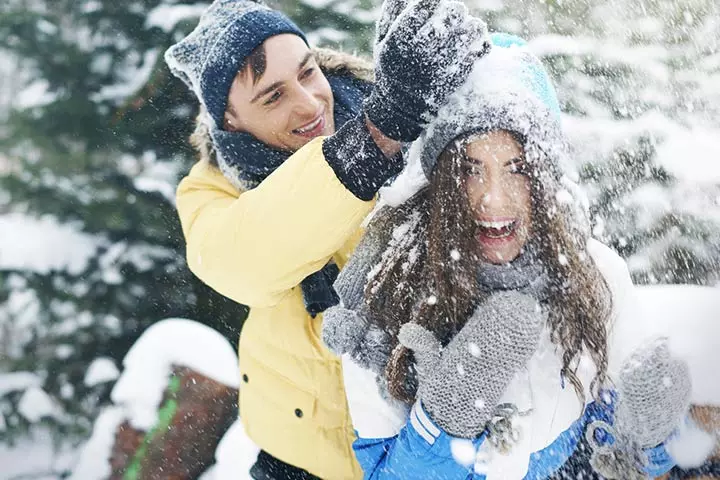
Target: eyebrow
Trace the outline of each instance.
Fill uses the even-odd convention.
[[[525,158],[519,156],[510,159],[505,162],[503,166],[506,167],[519,163],[525,162]],[[464,160],[469,163],[478,164],[482,163],[482,159],[474,157],[469,156],[465,156]]]
[[[511,166],[511,165],[524,162],[526,160],[522,157],[515,157],[505,162],[504,167]]]
[[[271,92],[281,86],[285,82],[281,81],[277,81],[265,88],[257,94],[251,99],[250,103],[254,103],[258,100]],[[302,70],[305,66],[310,60],[313,56],[313,52],[307,52],[300,63],[298,67],[298,71]]]

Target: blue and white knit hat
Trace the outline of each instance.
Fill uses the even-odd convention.
[[[410,149],[409,164],[419,163],[426,179],[430,178],[440,154],[457,138],[471,139],[475,135],[497,130],[509,131],[522,137],[526,161],[534,167],[534,173],[544,185],[546,194],[555,196],[556,200],[568,208],[568,214],[575,218],[575,224],[585,236],[589,235],[588,199],[577,183],[577,171],[569,156],[569,146],[561,126],[561,112],[557,96],[551,80],[541,61],[530,50],[527,42],[516,36],[503,33],[491,34],[492,47],[490,53],[478,60],[466,83],[459,88],[439,111],[437,117]]]
[[[298,35],[307,43],[304,33],[285,15],[260,3],[248,0],[215,0],[201,17],[198,26],[185,38],[167,50],[164,57],[172,73],[183,81],[194,93],[207,110],[217,129],[222,127],[230,88],[240,66],[251,52],[269,38],[276,35],[287,33]]]
[[[517,36],[504,33],[495,33],[491,35],[492,48],[490,53],[478,61],[466,83],[457,90],[438,114],[437,118],[428,128],[419,141],[422,146],[421,160],[424,172],[429,177],[440,154],[452,140],[462,134],[474,131],[483,132],[500,129],[512,131],[525,137],[539,133],[551,143],[556,144],[562,143],[560,128],[560,108],[556,93],[548,74],[539,59],[530,51],[526,42]]]

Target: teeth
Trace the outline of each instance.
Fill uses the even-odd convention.
[[[485,235],[490,238],[496,238],[494,239],[500,238],[504,238],[510,236],[513,232],[512,230],[508,230],[496,235],[492,233],[489,231],[485,232]]]
[[[509,227],[515,223],[512,219],[507,221],[495,221],[491,222],[485,221],[479,221],[479,225],[484,228],[500,229]]]
[[[322,116],[317,118],[317,120],[310,124],[305,127],[298,129],[296,129],[296,132],[301,133],[305,133],[309,131],[310,131],[318,126],[322,120]]]

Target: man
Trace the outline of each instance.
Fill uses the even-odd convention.
[[[362,475],[351,448],[354,438],[343,389],[341,365],[320,341],[322,311],[338,302],[331,284],[357,242],[361,222],[372,209],[377,189],[403,167],[400,143],[414,140],[452,91],[466,79],[474,60],[488,50],[484,23],[469,16],[462,3],[446,0],[418,0],[406,6],[404,0],[385,3],[377,31],[375,85],[369,83],[369,70],[350,57],[310,50],[303,34],[287,17],[262,5],[248,1],[216,0],[203,15],[196,29],[164,55],[171,70],[193,90],[202,106],[195,143],[205,154],[178,187],[177,205],[187,244],[188,265],[197,276],[220,293],[251,308],[238,342],[241,374],[240,413],[247,434],[263,449],[251,473],[256,479],[358,478]]]

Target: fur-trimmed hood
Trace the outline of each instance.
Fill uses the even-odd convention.
[[[350,54],[326,48],[312,48],[317,63],[325,75],[350,75],[364,81],[372,82],[374,78],[374,70],[369,60]],[[206,122],[207,114],[201,105],[200,111],[196,118],[196,124],[194,132],[190,135],[190,142],[195,149],[199,160],[208,162],[217,167],[217,160],[208,124]]]

